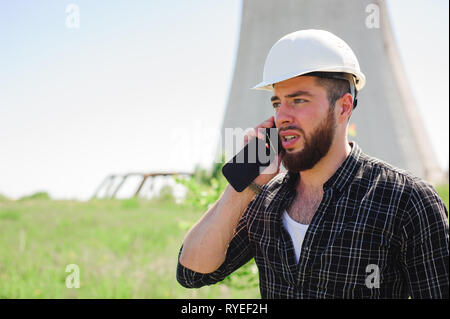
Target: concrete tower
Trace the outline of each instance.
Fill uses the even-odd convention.
[[[431,182],[435,182],[443,175],[433,152],[402,66],[392,32],[385,0],[243,0],[242,14],[239,45],[232,84],[222,127],[222,134],[226,128],[245,128],[253,127],[274,114],[270,102],[270,92],[250,89],[261,81],[265,59],[272,45],[284,35],[302,29],[322,29],[332,32],[347,42],[357,56],[362,71],[366,77],[367,83],[358,96],[358,105],[350,120],[349,139],[358,143],[364,152],[412,173]]]

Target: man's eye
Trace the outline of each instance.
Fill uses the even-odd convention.
[[[301,99],[294,99],[294,103],[303,103],[307,102],[307,100]]]
[[[278,107],[279,109],[280,104],[281,103],[273,103],[273,108],[277,109]]]

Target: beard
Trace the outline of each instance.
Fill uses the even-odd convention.
[[[328,152],[331,146],[335,134],[336,126],[333,109],[331,107],[327,116],[312,133],[308,138],[302,129],[294,126],[287,127],[284,129],[292,129],[300,131],[302,137],[304,141],[304,146],[302,150],[297,152],[289,153],[282,147],[281,153],[283,166],[291,173],[296,173],[313,168]]]

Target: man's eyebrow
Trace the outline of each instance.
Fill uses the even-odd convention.
[[[298,91],[292,94],[286,95],[285,98],[293,98],[299,96],[309,96],[309,97],[313,96],[312,94],[306,91]],[[275,101],[276,100],[280,100],[278,96],[272,96],[271,98],[271,102]]]
[[[271,98],[271,102],[273,102],[274,100],[278,100],[280,99],[276,96],[272,96]]]

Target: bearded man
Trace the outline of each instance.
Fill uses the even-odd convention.
[[[329,32],[320,30],[303,30],[286,35],[273,46],[266,60],[263,82],[255,87],[272,90],[274,94],[271,99],[275,114],[259,125],[255,129],[277,127],[282,145],[282,151],[271,166],[254,180],[250,187],[238,193],[229,184],[219,199],[188,233],[180,250],[176,277],[183,286],[192,288],[213,284],[221,280],[253,258],[258,266],[261,297],[267,298],[448,298],[448,212],[443,202],[431,185],[409,173],[363,153],[355,142],[347,141],[349,119],[356,105],[356,94],[365,85],[365,77],[361,72],[355,55],[345,42]],[[281,162],[288,172],[279,173]]]

